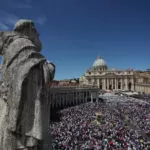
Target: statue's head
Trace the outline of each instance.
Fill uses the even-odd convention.
[[[14,31],[24,35],[28,37],[29,37],[30,40],[33,41],[33,42],[37,47],[39,50],[40,52],[42,45],[39,39],[39,34],[36,29],[34,25],[34,22],[32,20],[28,20],[22,19],[20,20],[16,23],[14,27]]]

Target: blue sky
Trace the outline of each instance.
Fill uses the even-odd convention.
[[[76,77],[80,77],[93,63],[99,54],[107,63],[108,67],[112,68],[123,69],[131,68],[145,70],[150,67],[150,0],[0,0],[0,30],[12,30],[15,22],[19,19],[24,18],[33,20],[40,34],[40,38],[42,42],[43,46],[42,54],[50,61],[52,61],[56,66],[56,72],[55,79],[64,79]]]

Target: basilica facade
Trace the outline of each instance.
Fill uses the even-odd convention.
[[[135,89],[135,83],[134,72],[132,69],[120,70],[112,69],[108,69],[108,67],[105,61],[99,56],[98,57],[94,62],[92,66],[88,69],[87,70],[81,78],[80,76],[80,84],[85,85],[89,85],[98,87],[101,90],[119,90],[130,91],[134,91]]]

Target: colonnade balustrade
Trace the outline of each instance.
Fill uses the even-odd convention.
[[[150,94],[150,84],[139,84],[141,83],[135,85],[135,89],[136,91],[141,93],[141,94],[145,93],[143,94]]]
[[[82,103],[86,103],[90,101],[93,102],[93,100],[99,101],[98,100],[98,93],[99,89],[97,87],[81,86],[63,86],[54,86],[50,88],[50,93],[49,97],[51,102],[51,108],[61,108],[74,105],[78,105]]]

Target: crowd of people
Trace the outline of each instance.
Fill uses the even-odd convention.
[[[117,96],[112,98],[109,96],[104,104],[99,102],[93,103],[89,102],[89,103],[82,104],[61,110],[62,116],[60,122],[51,122],[52,144],[53,150],[150,150],[149,144],[150,138],[149,134],[150,134],[150,103],[143,103],[139,101],[134,98],[124,97]],[[101,117],[99,121],[96,118],[96,113],[100,113]]]

